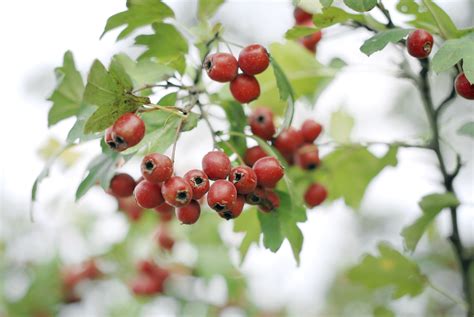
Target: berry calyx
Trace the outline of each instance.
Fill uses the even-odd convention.
[[[193,199],[197,200],[204,196],[208,191],[210,186],[209,179],[207,175],[202,171],[200,170],[195,169],[189,171],[184,175],[184,179],[191,185],[193,194]]]
[[[119,197],[128,197],[132,195],[136,184],[135,180],[128,174],[124,173],[120,173],[113,176],[110,182],[110,188],[109,186],[110,191],[114,196]]]
[[[161,190],[164,200],[170,205],[176,207],[181,207],[189,204],[192,198],[193,194],[191,186],[183,177],[173,176],[163,184]]]
[[[317,146],[313,144],[306,144],[297,150],[295,157],[295,163],[305,170],[313,170],[317,168],[320,164],[319,151]]]
[[[255,75],[261,73],[266,70],[270,63],[269,54],[267,50],[262,46],[258,44],[254,44],[243,48],[239,55],[238,64],[243,73],[250,75]]]
[[[304,141],[303,135],[300,130],[298,130],[292,127],[290,127],[282,131],[274,141],[274,145],[281,153],[286,154],[291,154],[295,152],[299,147],[303,145]]]
[[[422,29],[417,29],[409,34],[406,43],[408,52],[410,55],[419,59],[423,59],[429,56],[431,52],[433,46],[434,40],[432,35],[428,32]]]
[[[312,208],[313,207],[320,205],[327,197],[328,193],[325,187],[320,184],[316,183],[312,183],[314,184],[309,185],[304,195],[304,199],[307,205]]]
[[[301,127],[301,132],[303,136],[305,142],[310,143],[314,142],[322,132],[322,128],[321,124],[320,124],[315,121],[311,119],[306,119],[303,123]]]
[[[267,213],[279,208],[280,204],[280,199],[278,195],[273,191],[267,191],[265,197],[259,205],[259,210],[260,210]]]
[[[159,184],[152,183],[146,180],[144,180],[136,185],[134,192],[134,196],[137,204],[143,208],[151,209],[157,207],[163,203],[164,201],[161,191],[161,185]]]
[[[229,176],[229,181],[233,183],[238,193],[243,195],[248,194],[254,191],[257,185],[257,176],[252,168],[245,166],[239,166],[232,169]]]
[[[297,6],[294,10],[293,15],[295,19],[296,24],[299,25],[303,24],[309,20],[313,19],[312,18],[312,14],[298,7]]]
[[[233,80],[237,76],[238,68],[238,63],[236,58],[232,55],[228,53],[215,53],[207,56],[203,64],[203,67],[206,71],[209,77],[214,80],[220,82],[228,82]]]
[[[237,191],[234,185],[230,182],[226,180],[217,180],[212,184],[210,188],[207,197],[208,206],[218,212],[223,212],[230,211],[235,203],[237,198]]]
[[[263,107],[254,109],[249,117],[249,123],[252,133],[257,136],[265,140],[271,140],[276,131],[273,120],[273,113],[270,109]]]
[[[260,86],[257,80],[254,76],[243,74],[239,74],[235,79],[231,81],[230,86],[230,90],[233,96],[238,102],[243,103],[248,103],[258,98],[260,94]]]
[[[144,157],[141,163],[141,172],[144,178],[149,181],[155,183],[159,183],[163,182],[167,180],[172,176],[173,170],[173,163],[169,157],[165,155],[158,153],[152,153]]]
[[[231,168],[231,163],[229,159],[225,153],[220,151],[211,151],[204,156],[202,160],[202,167],[204,172],[210,180],[225,179],[229,175]]]
[[[457,94],[465,98],[470,100],[474,100],[474,84],[471,84],[466,77],[464,73],[461,73],[456,77],[455,82],[455,87]]]
[[[261,158],[268,156],[268,154],[259,146],[254,146],[249,148],[248,148],[244,154],[243,161],[244,159],[245,164],[249,166],[253,166],[255,162]]]
[[[278,160],[274,157],[269,156],[260,159],[254,164],[253,169],[257,177],[258,185],[263,187],[270,188],[274,188],[278,182],[284,175],[284,171]]]
[[[113,150],[118,151],[123,151],[127,148],[125,143],[123,143],[119,144],[114,141],[112,134],[112,126],[108,128],[107,128],[105,132],[104,139],[105,143]]]
[[[242,213],[244,205],[245,205],[245,196],[241,195],[238,195],[236,201],[233,206],[229,211],[219,212],[218,215],[223,218],[227,220],[233,219],[238,217]]]
[[[246,195],[245,198],[246,203],[247,203],[250,205],[258,205],[265,199],[266,195],[266,191],[261,187],[256,187],[256,188],[253,192]]]
[[[139,143],[143,139],[145,132],[145,125],[142,119],[133,113],[126,113],[117,119],[112,127],[111,135],[113,140],[116,145],[114,149],[118,151],[122,151],[135,145]],[[108,143],[110,147],[112,143]]]
[[[181,207],[176,210],[176,215],[179,221],[183,224],[194,224],[199,219],[201,210],[200,205],[196,200],[192,200],[188,205]]]

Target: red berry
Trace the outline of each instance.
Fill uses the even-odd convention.
[[[278,195],[273,191],[267,191],[265,197],[259,205],[259,210],[260,210],[267,213],[279,208],[280,204],[280,199]]]
[[[263,108],[258,108],[254,110],[249,117],[249,124],[251,128],[252,133],[257,136],[265,140],[271,140],[276,131],[273,120],[273,113],[270,109],[262,107]]]
[[[237,198],[237,191],[234,185],[230,182],[226,180],[217,180],[212,184],[210,188],[207,197],[208,206],[218,212],[223,212],[230,211],[235,203]]]
[[[147,209],[156,207],[162,204],[164,201],[161,191],[161,185],[159,184],[152,183],[146,180],[144,180],[139,183],[135,186],[134,194],[137,204],[142,207]]]
[[[321,204],[327,197],[328,193],[325,187],[319,184],[315,183],[312,183],[307,189],[304,195],[304,199],[307,205],[311,208]]]
[[[277,159],[273,157],[268,156],[260,159],[254,164],[253,169],[256,173],[258,185],[263,187],[270,188],[275,187],[279,180],[283,177],[284,173],[283,167],[282,167]]]
[[[169,157],[165,155],[157,153],[152,153],[144,157],[141,163],[141,172],[144,178],[149,181],[155,183],[159,183],[163,182],[167,180],[172,176],[173,170],[173,163]]]
[[[122,151],[126,149],[127,147],[125,143],[121,143],[121,144],[116,143],[114,139],[113,140],[112,130],[112,126],[111,126],[105,131],[104,140],[107,145],[113,150],[118,151]]]
[[[306,119],[303,123],[301,127],[301,132],[303,136],[305,142],[310,143],[314,142],[321,133],[322,131],[322,127],[320,124],[315,121],[311,119]]]
[[[184,206],[177,209],[176,214],[179,221],[183,224],[194,224],[199,219],[201,210],[200,205],[196,200],[192,200],[187,206]]]
[[[242,213],[245,202],[245,196],[239,195],[238,195],[235,203],[231,209],[231,210],[218,213],[219,216],[227,220],[233,219],[236,218]]]
[[[319,151],[317,146],[313,144],[307,144],[298,149],[298,150],[295,155],[295,163],[298,165],[303,169],[308,170],[312,170],[316,169],[319,165],[320,164]]]
[[[195,169],[189,171],[184,175],[184,179],[189,182],[192,188],[193,194],[193,199],[197,200],[204,196],[208,191],[210,186],[209,179],[207,175],[202,171],[200,170]]]
[[[203,157],[202,162],[203,170],[210,180],[225,179],[229,175],[231,168],[231,163],[229,159],[225,153],[220,151],[213,151],[209,152]]]
[[[256,161],[261,158],[269,155],[259,146],[254,146],[252,147],[247,149],[244,155],[243,161],[249,166],[253,166]]]
[[[143,208],[138,205],[134,197],[130,196],[131,197],[118,198],[118,202],[119,210],[121,210],[125,212],[129,218],[133,221],[135,221],[139,220],[143,212]]]
[[[265,199],[266,195],[266,191],[261,187],[256,187],[256,188],[253,192],[246,195],[245,198],[246,203],[250,204],[251,205],[257,205],[259,204]]]
[[[192,198],[193,194],[191,186],[184,178],[175,176],[172,177],[163,184],[161,189],[163,197],[168,204],[175,207],[181,207],[186,205],[190,203]]]
[[[311,34],[303,37],[299,41],[305,48],[314,53],[316,52],[316,47],[318,43],[321,39],[322,37],[322,33],[321,31],[317,31],[317,32]]]
[[[164,226],[160,227],[156,235],[156,238],[159,245],[162,249],[169,251],[173,248],[175,241],[172,237],[169,232]]]
[[[128,174],[124,173],[121,173],[114,175],[110,182],[110,187],[109,187],[112,194],[117,197],[127,197],[131,196],[136,185],[136,183],[134,179]]]
[[[232,169],[229,177],[229,181],[232,182],[237,190],[238,194],[248,194],[254,191],[257,185],[257,177],[253,169],[247,166],[239,166]]]
[[[175,212],[175,208],[174,207],[167,204],[168,203],[163,203],[163,204],[155,208],[155,211],[157,211],[159,215],[161,223],[162,222],[170,222],[173,218]]]
[[[304,23],[312,19],[312,14],[307,12],[302,9],[298,7],[297,6],[294,10],[293,14],[295,19],[296,24],[299,25]]]
[[[241,51],[239,55],[238,64],[240,68],[245,74],[250,75],[255,75],[261,73],[266,70],[270,63],[269,54],[267,50],[262,46],[258,44],[254,44],[246,47]]]
[[[254,76],[243,74],[239,74],[235,79],[231,81],[230,86],[230,90],[233,96],[238,102],[243,103],[248,103],[258,98],[260,94],[260,86],[257,80]]]
[[[235,57],[228,53],[215,53],[217,54],[208,55],[205,60],[203,66],[207,73],[210,78],[216,81],[221,82],[228,82],[234,79],[237,75],[238,67],[238,63]]]
[[[116,120],[112,128],[112,137],[117,146],[115,150],[122,151],[122,148],[126,149],[131,147],[139,143],[143,139],[145,132],[145,125],[142,119],[133,113],[126,113]]]
[[[274,146],[282,153],[287,154],[291,154],[295,152],[299,147],[303,145],[304,141],[302,132],[292,127],[290,127],[282,131],[274,141]]]
[[[149,296],[154,294],[158,292],[162,289],[161,283],[160,282],[155,280],[151,277],[146,275],[140,275],[132,281],[130,287],[131,287],[134,294],[140,296]]]
[[[467,99],[472,100],[474,99],[474,84],[471,84],[466,77],[464,73],[460,73],[456,78],[455,81],[455,87],[457,94]]]
[[[411,32],[407,39],[406,43],[408,52],[412,56],[421,59],[428,57],[430,55],[433,45],[434,41],[433,37],[430,33],[422,29],[418,29],[412,32]]]

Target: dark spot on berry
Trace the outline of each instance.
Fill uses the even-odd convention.
[[[198,176],[194,178],[194,181],[195,185],[199,186],[199,185],[203,183],[203,179],[200,177]]]
[[[313,170],[317,168],[317,164],[311,163],[313,164],[308,164],[307,167],[308,170]]]
[[[182,202],[187,200],[188,199],[188,195],[187,191],[179,191],[177,194],[177,200]]]
[[[116,149],[117,148],[117,144],[113,141],[109,141],[108,143],[107,141],[108,146],[113,149]]]
[[[226,207],[218,203],[216,203],[213,207],[214,210],[219,211],[223,211],[225,208]]]
[[[232,213],[228,212],[224,212],[223,215],[224,219],[229,220],[233,218],[233,217]]]
[[[155,163],[154,165],[153,161],[149,160],[143,165],[145,165],[145,169],[149,171],[152,171],[155,167]]]
[[[209,59],[207,60],[206,60],[204,64],[204,68],[207,70],[210,70],[212,66],[212,63],[210,59]]]
[[[264,123],[265,121],[265,116],[261,115],[260,114],[257,118],[257,122],[260,123]]]
[[[257,195],[252,194],[250,198],[251,201],[255,203],[259,203],[261,201],[260,197],[256,196]]]
[[[115,136],[114,139],[114,141],[118,144],[124,144],[125,142],[123,138],[119,136]]]
[[[235,175],[234,178],[234,183],[236,183],[240,181],[241,180],[243,175],[242,174],[242,173],[237,172],[233,175]]]

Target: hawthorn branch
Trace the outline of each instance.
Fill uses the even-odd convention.
[[[386,18],[387,20],[387,25],[386,23],[387,28],[394,28],[395,26],[391,18],[390,12],[386,9],[382,2],[381,1],[377,3],[377,7],[383,14]]]

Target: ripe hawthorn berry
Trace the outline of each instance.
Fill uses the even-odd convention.
[[[257,136],[265,140],[271,140],[276,131],[274,124],[273,117],[273,113],[270,109],[263,107],[254,109],[249,117],[249,123],[252,133]]]
[[[188,205],[181,207],[176,210],[176,215],[179,221],[183,224],[194,224],[199,219],[201,210],[200,204],[195,200],[192,200]]]
[[[162,184],[161,190],[164,200],[170,205],[176,207],[182,207],[190,203],[192,199],[193,194],[191,186],[183,177],[173,176]]]
[[[140,218],[143,212],[143,208],[137,204],[137,203],[134,197],[130,196],[128,197],[121,197],[117,198],[118,202],[118,209],[121,210],[126,213],[127,216],[133,221],[138,221]]]
[[[306,119],[303,123],[301,127],[301,132],[303,136],[305,142],[310,143],[314,142],[321,133],[322,132],[322,128],[321,124],[320,124],[315,121],[311,119]]]
[[[296,24],[299,25],[303,24],[309,20],[313,19],[312,18],[312,14],[298,7],[297,6],[294,10],[293,14],[295,19]]]
[[[456,77],[455,82],[455,87],[457,94],[465,98],[470,100],[474,100],[474,84],[471,84],[466,77],[464,73],[461,73]]]
[[[258,98],[260,94],[260,86],[257,80],[254,76],[244,74],[240,74],[231,81],[230,86],[230,90],[233,96],[238,102],[243,103],[248,103]]]
[[[132,195],[136,184],[135,180],[128,174],[124,173],[120,173],[113,176],[110,182],[110,186],[109,187],[110,191],[114,196],[119,197],[128,197]]]
[[[155,211],[157,211],[159,215],[161,223],[162,222],[170,222],[173,218],[173,216],[175,212],[175,208],[173,206],[166,204],[168,203],[163,203],[163,204],[155,208]]]
[[[202,171],[200,170],[195,169],[189,171],[184,175],[184,179],[191,185],[193,194],[193,199],[197,200],[204,196],[208,191],[210,186],[209,179],[207,175]]]
[[[118,151],[122,151],[135,145],[139,143],[143,139],[145,132],[145,125],[142,119],[133,113],[126,113],[117,119],[112,127],[111,135],[114,143],[116,144],[116,147],[114,148],[111,143],[107,143],[114,149]]]
[[[247,166],[239,166],[232,169],[229,176],[229,182],[233,183],[238,193],[243,195],[248,194],[254,191],[257,185],[257,177],[253,169]]]
[[[231,168],[231,163],[229,159],[225,153],[221,151],[211,151],[204,156],[202,160],[202,167],[204,172],[210,180],[225,179],[229,175]]]
[[[268,154],[259,146],[254,146],[249,148],[248,148],[244,154],[243,161],[249,166],[253,166],[255,162],[261,158],[268,156]]]
[[[169,251],[173,248],[175,241],[167,229],[163,226],[161,226],[158,231],[156,235],[156,238],[159,246],[163,249]]]
[[[320,30],[309,35],[302,37],[299,41],[305,48],[314,53],[316,52],[316,47],[318,43],[321,39],[322,37],[322,33]]]
[[[257,175],[257,179],[258,185],[267,188],[274,188],[278,182],[284,175],[284,171],[278,160],[274,157],[265,157],[260,159],[254,164],[253,169],[256,175]]]
[[[162,291],[162,284],[158,281],[154,280],[152,277],[145,275],[140,275],[132,280],[130,286],[132,290],[133,293],[138,296],[150,296],[156,293],[158,293]]]
[[[408,52],[410,55],[419,59],[423,59],[429,56],[431,52],[433,45],[434,41],[433,37],[430,33],[425,30],[421,29],[417,29],[409,34],[406,43]]]
[[[261,73],[266,70],[270,63],[269,54],[267,50],[261,45],[257,44],[253,44],[243,48],[239,55],[238,64],[243,73],[250,75],[255,75]]]
[[[267,213],[279,208],[280,204],[280,199],[278,195],[273,191],[267,191],[265,197],[262,201],[258,206],[259,210],[260,210]]]
[[[292,127],[288,127],[290,128],[283,130],[273,142],[275,147],[283,154],[293,154],[299,147],[303,145],[304,141],[303,135],[301,131],[296,129]]]
[[[218,213],[219,216],[227,220],[233,219],[238,217],[242,213],[245,202],[245,196],[241,195],[237,195],[237,197],[236,201],[233,206],[229,211],[219,212]]]
[[[326,199],[328,194],[326,188],[320,184],[314,183],[310,185],[309,186],[304,195],[304,199],[307,205],[312,208],[313,207],[320,205]]]
[[[218,212],[223,212],[230,211],[235,203],[237,198],[237,191],[234,185],[230,182],[226,180],[217,180],[212,184],[210,188],[207,197],[208,206]]]
[[[317,146],[313,144],[306,144],[298,149],[295,155],[295,163],[305,170],[313,170],[317,168],[320,164],[319,151]]]
[[[169,157],[165,155],[158,153],[153,153],[148,155],[147,155],[142,159],[141,166],[141,172],[144,178],[149,181],[153,183],[159,183],[163,182],[167,180],[172,176],[173,170],[173,163]]]
[[[134,192],[135,199],[138,205],[144,208],[150,209],[157,207],[163,203],[164,199],[162,195],[162,188],[161,184],[152,183],[146,180],[144,180],[136,185]]]
[[[238,68],[238,62],[236,58],[232,55],[228,53],[215,53],[207,56],[203,64],[203,68],[205,69],[209,77],[214,80],[220,82],[228,82],[233,80],[237,76]]]
[[[250,205],[258,205],[265,199],[266,195],[266,191],[261,187],[256,187],[254,191],[253,192],[246,195],[245,196],[245,201]]]

